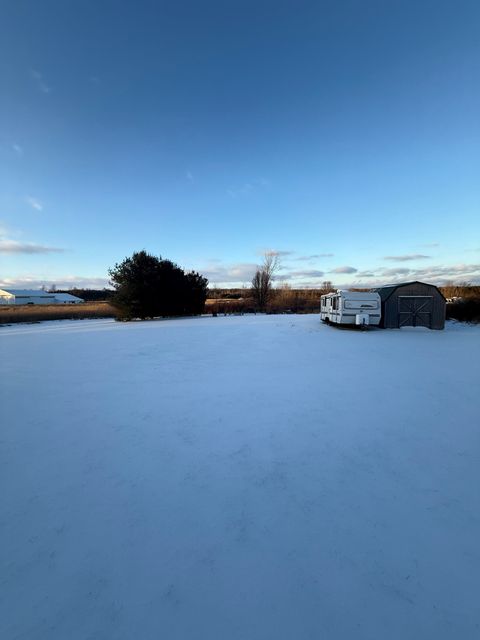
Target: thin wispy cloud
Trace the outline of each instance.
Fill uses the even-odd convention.
[[[228,188],[227,193],[230,197],[235,198],[248,195],[252,192],[254,187],[251,183],[246,183],[240,187],[234,188]]]
[[[284,250],[268,249],[264,249],[266,250],[261,250],[257,253],[260,255],[263,255],[275,257],[284,257],[292,255],[294,252],[292,251]]]
[[[42,203],[36,198],[29,196],[28,195],[25,200],[32,208],[38,211],[42,211],[44,207]]]
[[[427,255],[421,254],[403,254],[405,255],[388,256],[384,256],[383,259],[389,261],[397,261],[401,262],[417,260],[429,259],[432,257]]]
[[[0,223],[0,240],[6,239],[8,237],[6,236],[11,236],[12,234],[11,230],[7,228],[7,227],[1,220]]]
[[[431,248],[435,248],[440,246],[441,245],[437,242],[433,242],[431,243],[427,243],[418,245],[416,245],[420,247]]]
[[[320,278],[324,276],[324,272],[320,270],[300,270],[298,271],[294,271],[280,274],[278,279],[282,280],[286,280],[302,278]]]
[[[350,266],[340,266],[330,271],[329,273],[342,274],[352,274],[357,272],[357,269]]]
[[[186,173],[186,177],[189,182],[194,182],[194,178],[192,173],[190,172],[192,171],[187,171]]]
[[[51,87],[46,83],[42,74],[37,70],[31,69],[31,75],[36,85],[41,92],[48,95],[51,91]]]
[[[407,268],[398,267],[398,268],[381,269],[381,274],[384,276],[388,276],[405,275],[409,274],[412,270],[408,268]]]
[[[64,249],[32,243],[23,243],[18,241],[6,239],[0,239],[0,253],[5,254],[43,254],[64,252]]]
[[[250,195],[254,192],[260,189],[268,187],[271,183],[269,181],[263,178],[259,179],[244,183],[244,184],[238,187],[232,187],[227,189],[227,193],[230,197],[235,198],[242,197],[246,197]]]
[[[15,143],[11,145],[13,150],[19,157],[23,156],[23,149],[19,144]]]
[[[8,228],[4,224],[0,222],[0,254],[39,254],[60,253],[64,251],[64,249],[31,242],[26,242],[14,239],[12,236],[20,237],[23,233],[19,230],[13,230]]]
[[[305,255],[295,258],[296,260],[301,261],[308,261],[326,258],[334,257],[334,253],[319,253],[317,254]]]

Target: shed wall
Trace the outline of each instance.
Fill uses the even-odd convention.
[[[435,286],[422,283],[414,283],[406,285],[399,285],[393,292],[388,299],[382,302],[382,314],[381,325],[385,328],[400,328],[399,299],[403,296],[408,296],[431,297],[432,299],[430,314],[429,328],[434,329],[443,329],[445,323],[446,301]]]

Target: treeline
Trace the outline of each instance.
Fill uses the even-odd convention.
[[[112,297],[115,292],[111,289],[107,289],[105,288],[101,290],[78,288],[74,288],[72,289],[56,289],[55,292],[58,293],[68,293],[76,296],[82,299],[86,302],[105,302],[109,301]]]
[[[458,285],[447,285],[439,288],[442,293],[447,300],[451,299],[460,298],[467,299],[476,298],[480,298],[480,286],[468,284],[462,284]]]
[[[480,297],[469,297],[464,299],[448,303],[447,304],[446,315],[447,319],[453,319],[464,322],[480,323]]]
[[[448,285],[440,288],[447,301],[446,315],[447,319],[452,319],[463,322],[480,323],[480,286],[466,284],[461,285]]]

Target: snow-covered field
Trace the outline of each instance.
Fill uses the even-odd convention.
[[[412,640],[479,640],[480,629],[480,328],[449,324],[444,332],[417,330],[353,332],[321,326],[317,315],[204,318],[125,324],[103,321],[62,322],[0,328],[1,509],[0,516],[0,639],[91,640]]]

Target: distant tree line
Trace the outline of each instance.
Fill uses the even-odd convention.
[[[71,289],[56,289],[56,293],[68,293],[76,296],[82,299],[87,302],[94,302],[109,301],[112,297],[115,292],[111,289],[107,289],[105,288],[101,290],[76,288]]]
[[[447,319],[451,319],[463,322],[480,323],[480,286],[466,283],[456,285],[450,284],[439,288],[447,299],[446,314]]]
[[[203,313],[208,289],[208,280],[196,271],[187,272],[171,261],[150,254],[143,250],[135,253],[114,266],[109,272],[114,292],[110,302],[118,311],[119,319],[128,320],[137,318],[142,319],[160,317],[192,315],[197,315]]]

